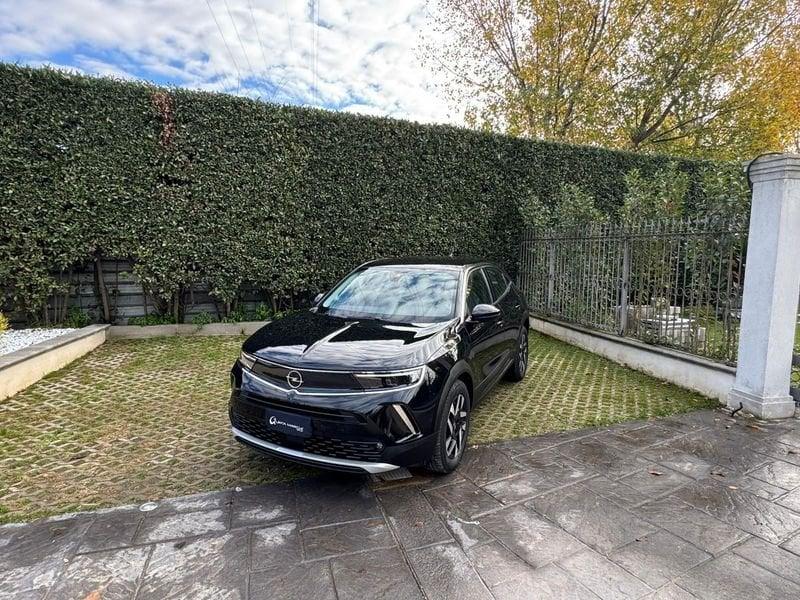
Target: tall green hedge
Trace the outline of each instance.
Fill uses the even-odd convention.
[[[137,274],[152,293],[167,300],[193,282],[207,282],[220,301],[233,301],[245,281],[276,297],[322,290],[355,265],[379,256],[419,254],[468,254],[497,260],[513,271],[522,225],[517,205],[530,194],[548,203],[564,183],[576,183],[595,196],[601,209],[611,212],[622,203],[626,173],[635,168],[647,176],[675,159],[512,138],[450,127],[268,104],[243,98],[131,83],[0,64],[0,285],[6,306],[38,311],[56,286],[53,276],[101,256],[133,259]],[[701,162],[680,160],[677,165],[690,176],[690,202],[699,200]]]

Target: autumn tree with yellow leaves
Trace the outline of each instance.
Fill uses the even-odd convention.
[[[442,76],[448,96],[462,109],[469,125],[536,138],[705,157],[748,158],[761,151],[795,149],[800,143],[800,0],[439,0],[428,9],[435,33],[426,37],[424,57]]]

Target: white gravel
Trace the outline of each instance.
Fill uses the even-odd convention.
[[[57,329],[53,329],[37,329],[9,330],[0,333],[0,355],[7,354],[34,344],[60,336],[76,330],[72,328],[65,328]]]

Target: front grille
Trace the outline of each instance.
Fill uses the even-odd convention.
[[[380,460],[382,452],[379,448],[377,442],[344,440],[333,438],[325,438],[314,436],[307,438],[290,437],[282,433],[271,430],[260,420],[232,414],[232,425],[241,431],[264,441],[318,455],[334,458],[374,462]]]
[[[299,373],[302,378],[301,388],[343,390],[358,390],[362,389],[355,377],[350,373],[333,371],[316,371],[290,367],[268,362],[258,359],[251,369],[255,374],[271,383],[287,390],[294,389],[288,384],[287,377],[290,373]]]

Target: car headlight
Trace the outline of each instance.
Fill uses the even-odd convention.
[[[240,363],[248,370],[252,370],[253,367],[257,360],[255,357],[241,350],[239,359]]]
[[[420,367],[416,369],[385,373],[356,373],[354,376],[363,389],[389,389],[414,385],[420,381],[424,371],[424,367]]]

